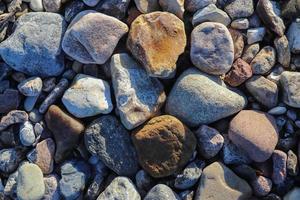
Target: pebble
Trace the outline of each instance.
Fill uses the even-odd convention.
[[[230,24],[231,20],[227,13],[222,10],[218,8],[217,8],[215,4],[209,4],[209,5],[203,8],[198,10],[193,16],[192,21],[192,23],[194,27],[204,22],[216,22],[221,23],[226,26],[227,26]]]
[[[290,51],[295,54],[299,54],[300,52],[300,40],[298,36],[299,36],[300,32],[300,22],[298,21],[294,21],[289,27],[286,35],[289,43]]]
[[[272,179],[274,184],[280,184],[284,183],[285,180],[287,175],[287,154],[284,152],[279,150],[275,150],[273,153],[272,158],[273,164],[273,168]]]
[[[196,11],[201,9],[211,4],[216,4],[217,0],[185,0],[185,4],[186,10],[188,10],[190,12],[196,12]]]
[[[139,170],[136,174],[135,176],[136,186],[137,187],[139,192],[142,195],[140,196],[145,196],[148,190],[149,191],[155,184],[155,183],[154,179],[143,170]]]
[[[120,20],[124,18],[126,16],[128,8],[130,4],[131,0],[102,0],[101,3],[98,4],[95,9],[96,10],[102,13],[115,17]]]
[[[182,200],[193,200],[194,195],[194,191],[187,190],[185,191],[184,191],[178,194],[178,195],[181,199]]]
[[[28,121],[28,115],[25,111],[19,110],[13,110],[1,118],[0,123],[0,131],[2,131],[9,127],[10,126],[14,124],[18,124],[23,123],[27,121]]]
[[[287,154],[287,171],[288,175],[293,176],[297,176],[299,171],[299,169],[297,157],[295,153],[291,150],[289,150]]]
[[[135,58],[139,61],[148,72],[149,76],[163,78],[170,78],[174,77],[176,70],[176,63],[178,59],[179,55],[183,54],[186,44],[186,36],[183,22],[179,18],[172,14],[165,12],[154,12],[147,14],[143,14],[137,17],[133,22],[130,29],[127,41],[127,47]],[[172,23],[168,22],[172,21]]]
[[[219,162],[214,162],[208,166],[203,170],[198,188],[194,200],[209,199],[219,200],[226,199],[250,199],[252,192],[251,188],[246,181],[240,178],[233,172],[223,164]]]
[[[204,168],[205,164],[203,161],[197,160],[187,165],[187,166],[181,173],[177,175],[175,180],[174,187],[177,189],[183,190],[188,189],[194,186],[198,181],[202,173],[202,169]]]
[[[241,56],[243,52],[244,46],[244,35],[240,31],[233,29],[229,29],[229,31],[233,40],[234,46],[234,60],[235,60],[241,57]]]
[[[243,53],[241,59],[242,57],[242,61],[243,60],[249,64],[250,64],[254,57],[256,56],[260,49],[260,47],[259,43],[254,43],[256,44],[251,44],[246,46]]]
[[[266,113],[258,111],[248,110],[244,110],[237,114],[230,123],[228,132],[230,140],[236,145],[240,148],[244,150],[253,161],[258,162],[263,162],[270,158],[273,152],[278,141],[278,135],[276,123],[275,119],[270,115]]]
[[[70,3],[66,5],[64,16],[65,16],[65,20],[68,22],[71,22],[76,15],[85,9],[86,9],[86,5],[84,4],[82,0],[72,0],[74,1],[70,1]]]
[[[159,4],[163,11],[168,12],[175,14],[178,18],[183,19],[183,15],[185,10],[184,9],[184,0],[174,0],[170,1],[162,0],[158,0]]]
[[[16,172],[10,174],[6,182],[3,193],[4,193],[4,195],[12,198],[13,199],[17,199],[17,183],[18,171],[14,171]]]
[[[57,162],[61,162],[64,158],[68,156],[73,149],[74,148],[78,145],[81,134],[84,130],[84,125],[61,110],[58,106],[54,105],[52,105],[48,110],[45,116],[45,119],[47,126],[53,134],[55,141],[56,145],[55,160]]]
[[[229,31],[223,24],[214,22],[204,22],[193,29],[191,36],[191,46],[190,55],[192,63],[198,68],[203,71],[210,74],[216,75],[220,75],[225,73],[229,71],[234,60],[234,46],[232,38]],[[208,30],[210,34],[207,34]]]
[[[27,159],[31,161],[33,163],[39,166],[43,173],[44,174],[48,174],[52,173],[54,165],[54,160],[55,149],[55,145],[54,141],[50,138],[48,138],[44,140],[38,143],[37,142],[36,148],[31,151],[27,154]]]
[[[288,110],[286,114],[288,118],[292,120],[293,121],[297,120],[297,112],[294,110],[290,110],[292,109]]]
[[[241,19],[237,19],[231,22],[230,26],[235,29],[244,30],[248,29],[249,27],[249,22],[247,18],[239,18]]]
[[[179,196],[169,187],[167,185],[161,184],[157,184],[159,185],[154,186],[148,193],[144,199],[145,200],[154,200],[152,199],[159,200],[166,200],[164,199],[173,200],[180,200]]]
[[[269,110],[268,113],[272,115],[281,115],[285,113],[286,113],[287,110],[286,107],[280,106],[276,106],[278,107],[275,107]]]
[[[245,84],[247,89],[250,93],[250,94],[254,96],[255,99],[263,105],[269,108],[272,108],[276,106],[278,102],[278,90],[277,85],[273,82],[262,76],[258,76],[256,75],[249,79]]]
[[[56,13],[59,12],[62,6],[62,1],[60,0],[43,0],[43,4],[44,8],[47,12],[52,12]]]
[[[65,92],[62,98],[63,103],[69,112],[73,115],[78,118],[82,118],[94,116],[100,114],[107,114],[112,111],[113,107],[111,100],[110,87],[106,81],[82,74],[78,74],[74,79],[72,84]]]
[[[158,79],[149,77],[146,71],[134,60],[127,54],[123,53],[124,54],[115,54],[111,59],[111,70],[113,86],[121,121],[126,128],[130,130],[140,125],[146,121],[158,112],[165,102],[166,96],[164,92],[164,88]]]
[[[236,0],[232,1],[227,1],[227,3],[224,8],[224,9],[229,15],[232,19],[234,19],[248,17],[252,15],[254,11],[254,7],[253,2],[252,0]]]
[[[263,27],[259,27],[255,28],[252,28],[247,30],[247,42],[249,45],[254,43],[262,41],[266,33],[266,29]]]
[[[30,78],[25,80],[18,84],[18,89],[23,95],[28,96],[38,96],[42,90],[42,82],[41,78],[37,77],[32,77]]]
[[[141,200],[141,198],[136,188],[130,179],[125,177],[116,177],[106,188],[99,196],[97,199],[98,200],[116,199],[133,200]]]
[[[56,84],[56,79],[55,77],[51,77],[49,78],[45,78],[43,81],[42,91],[46,92],[50,92],[51,91],[55,88]]]
[[[83,0],[83,1],[87,6],[92,7],[96,6],[101,0]]]
[[[19,164],[22,160],[23,159],[23,155],[22,151],[18,150],[14,148],[10,148],[8,149],[4,149],[0,150],[0,171],[3,173],[8,174],[14,172],[17,168]]]
[[[9,89],[5,89],[5,91],[1,94],[0,95],[0,114],[8,113],[9,112],[18,108],[21,102],[21,97],[18,91],[19,90]]]
[[[295,187],[284,196],[283,200],[296,200],[300,198],[300,189],[299,187]]]
[[[113,17],[100,13],[96,12],[92,10],[85,10],[76,15],[77,16],[73,19],[64,35],[62,43],[62,47],[65,53],[74,59],[82,63],[87,64],[104,64],[109,58],[112,54],[117,44],[122,36],[128,32],[128,28],[126,24]],[[97,31],[93,30],[97,29]]]
[[[286,36],[281,36],[283,37],[279,37],[274,40],[274,44],[276,49],[277,59],[277,60],[283,67],[288,68],[290,65],[291,55],[289,43],[288,38],[287,40]]]
[[[63,17],[59,14],[42,12],[32,12],[23,15],[17,20],[17,24],[14,32],[10,37],[1,43],[0,48],[0,54],[3,60],[15,70],[28,74],[28,75],[45,77],[50,76],[57,76],[62,73],[64,66],[64,58],[60,44],[67,25]]]
[[[262,176],[258,176],[256,179],[251,182],[251,185],[253,189],[253,193],[257,196],[260,197],[265,196],[269,194],[272,188],[272,180],[271,180],[267,178]]]
[[[45,192],[45,186],[42,172],[38,166],[34,164],[26,163],[21,166],[18,170],[17,185],[17,193],[18,199],[23,200],[36,200],[40,199],[44,196]]]
[[[147,172],[152,176],[157,178],[160,177],[165,177],[173,174],[178,171],[187,164],[193,153],[196,147],[196,139],[193,133],[186,127],[176,118],[172,116],[168,115],[164,115],[153,118],[149,121],[137,132],[133,133],[132,137],[133,143],[137,151],[139,162],[143,169]]]
[[[275,64],[276,62],[276,51],[273,47],[269,46],[265,46],[265,47],[260,50],[260,51],[254,58],[251,62],[250,64],[252,68],[254,74],[265,74],[269,72]]]
[[[39,98],[39,96],[35,96],[31,97],[26,97],[24,101],[24,109],[28,112],[29,112],[34,108],[36,103]]]
[[[298,72],[293,72],[285,71],[281,74],[280,78],[280,82],[282,87],[283,93],[283,101],[288,105],[295,108],[300,108],[300,90],[297,88],[299,88],[300,78],[300,73]]]
[[[59,178],[58,176],[53,174],[54,175],[51,175],[44,177],[45,189],[45,193],[42,199],[43,200],[60,200],[61,198],[61,194],[60,196],[58,181],[59,183]]]
[[[167,113],[176,117],[189,126],[193,127],[198,126],[201,124],[208,124],[229,116],[242,110],[247,103],[247,101],[241,93],[237,91],[232,91],[223,86],[224,84],[219,77],[206,74],[194,68],[190,68],[183,72],[177,80],[167,98],[166,107],[165,109]]]
[[[130,138],[130,134],[126,130],[114,116],[110,115],[105,115],[95,120],[88,125],[85,131],[84,136],[85,145],[89,152],[93,155],[98,156],[105,165],[119,175],[124,176],[130,176],[135,174],[138,170],[138,164],[136,152],[132,144]]]
[[[136,6],[138,10],[142,13],[149,13],[160,10],[159,1],[160,0],[134,0]]]
[[[20,126],[19,137],[22,144],[22,145],[27,146],[32,146],[36,139],[34,131],[33,126],[29,121],[27,121],[25,122]]]
[[[286,0],[282,6],[282,9],[281,14],[283,18],[291,20],[296,18],[299,17],[300,9],[300,2],[297,0],[288,0],[287,2]]]
[[[84,161],[82,160],[73,160],[69,161],[66,161],[61,167],[61,178],[59,181],[59,188],[60,192],[64,198],[66,200],[71,200],[80,198],[85,188],[88,181],[91,176],[91,173],[89,165]]]
[[[246,164],[239,164],[241,165],[237,165],[233,167],[233,171],[240,177],[242,177],[246,180],[250,182],[256,179],[257,179],[256,170],[254,169],[250,166]]]
[[[43,119],[43,115],[41,115],[38,110],[39,109],[33,109],[29,114],[29,120],[34,123],[38,123],[39,122]]]
[[[278,3],[272,3],[272,1],[268,0],[259,0],[256,7],[256,12],[262,21],[265,25],[267,27],[277,34],[279,36],[283,36],[285,31],[285,26],[283,21],[278,14],[276,10],[278,5],[276,4]],[[279,13],[280,15],[280,11],[279,9]]]
[[[199,127],[195,133],[197,140],[197,148],[200,155],[206,159],[209,159],[217,155],[222,148],[222,147],[224,143],[224,139],[222,135],[215,129],[211,127],[204,125],[203,125]]]
[[[40,12],[44,10],[43,4],[43,0],[30,0],[30,1],[29,5],[32,10],[38,12]]]

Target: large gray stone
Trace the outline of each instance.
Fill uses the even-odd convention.
[[[236,113],[246,106],[247,102],[243,95],[227,88],[219,77],[206,74],[194,68],[190,68],[185,71],[177,80],[170,93],[167,99],[166,108],[166,112],[178,118],[188,125],[193,127],[202,124],[208,124]]]
[[[299,108],[300,108],[300,89],[299,91],[300,83],[300,73],[298,72],[292,72],[286,71],[282,73],[280,77],[280,82],[282,87],[283,95],[283,101],[288,105],[292,107]]]
[[[134,60],[127,54],[116,54],[112,57],[111,62],[111,69],[112,79],[117,105],[121,120],[124,126],[128,129],[132,129],[140,125],[158,112],[159,112],[166,98],[163,88],[163,86],[158,79],[154,78],[148,76],[147,71]]]
[[[61,41],[66,29],[67,24],[62,16],[54,13],[38,12],[31,12],[23,15],[18,19],[15,25],[16,28],[12,35],[0,44],[0,53],[3,60],[15,70],[34,76],[57,76],[62,73],[64,66],[64,56],[61,47]]]

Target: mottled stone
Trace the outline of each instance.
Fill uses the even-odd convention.
[[[25,80],[18,84],[18,89],[23,95],[28,96],[38,96],[42,90],[42,82],[41,78],[37,77],[32,77],[30,78]]]
[[[242,53],[243,53],[244,45],[244,37],[242,33],[240,31],[232,29],[229,29],[229,31],[233,40],[234,46],[234,60],[235,60],[241,57]]]
[[[245,47],[242,57],[243,60],[249,64],[250,64],[254,57],[256,56],[260,49],[260,47],[259,43],[254,43],[256,44],[252,44]]]
[[[250,64],[252,68],[254,74],[265,74],[270,71],[275,64],[276,62],[276,52],[274,48],[270,46],[265,46],[265,47],[260,50],[260,51],[254,58],[251,62]]]
[[[0,131],[2,131],[9,127],[10,126],[14,124],[25,123],[23,122],[28,121],[28,114],[24,111],[18,110],[15,110],[11,111],[6,115],[1,118],[0,123]]]
[[[148,193],[144,199],[145,200],[154,200],[152,199],[159,200],[166,200],[164,199],[173,200],[180,200],[179,196],[169,187],[167,185],[161,184],[157,184],[159,185],[154,186]]]
[[[58,184],[59,178],[57,175],[51,175],[44,177],[45,189],[45,193],[42,199],[43,200],[60,200],[61,198],[60,191],[59,193],[59,188]]]
[[[300,108],[300,92],[299,88],[300,84],[300,73],[298,72],[293,72],[285,71],[281,74],[280,78],[280,82],[282,87],[283,93],[283,101],[288,105],[292,107],[299,108]]]
[[[298,161],[297,156],[292,150],[289,150],[287,154],[287,171],[288,175],[293,176],[297,176],[299,171]]]
[[[277,60],[280,64],[286,68],[288,68],[290,64],[291,56],[289,44],[288,38],[287,40],[286,36],[281,36],[283,37],[279,37],[274,40],[274,44],[276,49],[277,59]]]
[[[275,150],[273,153],[272,158],[273,164],[273,168],[272,179],[275,184],[280,184],[284,183],[285,180],[287,175],[287,170],[286,166],[287,160],[287,154],[284,152],[279,150]]]
[[[253,0],[235,0],[231,1],[226,1],[228,2],[225,6],[224,10],[228,13],[231,18],[234,19],[240,18],[247,17],[251,16],[253,14],[254,10]]]
[[[55,12],[55,13],[60,11],[62,5],[62,1],[60,0],[42,0],[43,2],[44,9],[48,12]]]
[[[14,148],[10,148],[8,149],[2,149],[0,152],[0,171],[6,174],[12,173],[12,172],[16,170],[19,164],[22,160],[23,159],[23,155],[22,151],[18,150]]]
[[[258,177],[251,181],[251,185],[253,189],[253,192],[255,195],[260,197],[265,196],[269,194],[272,188],[272,180],[271,180],[267,178],[262,176],[258,176]]]
[[[7,113],[18,108],[20,104],[21,100],[20,95],[18,91],[18,90],[11,89],[7,89],[2,93],[4,94],[0,94],[0,113],[3,114],[3,113]]]

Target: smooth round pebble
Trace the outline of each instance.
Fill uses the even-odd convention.
[[[28,122],[23,123],[20,127],[19,136],[21,143],[25,146],[30,146],[34,143],[36,139],[33,126],[30,122],[26,121]]]

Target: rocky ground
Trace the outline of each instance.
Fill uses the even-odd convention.
[[[300,175],[299,171],[300,145],[300,20],[300,0],[292,0],[91,0],[0,0],[0,199],[39,200],[141,200],[300,200]]]

